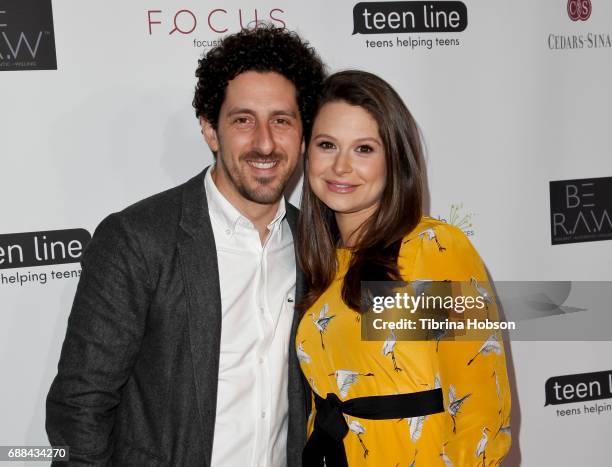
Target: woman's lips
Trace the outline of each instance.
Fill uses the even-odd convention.
[[[356,189],[358,185],[353,185],[345,183],[334,181],[326,181],[327,186],[329,190],[335,193],[344,194],[353,193]]]

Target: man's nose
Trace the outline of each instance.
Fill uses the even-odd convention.
[[[274,151],[275,147],[275,143],[274,138],[268,123],[264,123],[257,126],[256,131],[254,144],[256,149],[263,154],[268,155]]]

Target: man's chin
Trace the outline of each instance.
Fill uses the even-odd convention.
[[[253,186],[249,186],[248,188],[243,190],[242,194],[246,199],[259,204],[275,204],[282,198],[284,187],[281,186],[275,183],[276,184],[257,184]]]

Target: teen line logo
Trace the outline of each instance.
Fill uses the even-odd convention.
[[[417,35],[421,33],[460,33],[466,29],[468,22],[467,6],[462,1],[391,1],[389,2],[361,2],[354,5],[353,10],[353,34],[372,35],[387,34],[403,34],[397,36],[378,40],[366,39],[365,44],[367,48],[386,48],[431,49],[435,47],[460,46],[460,41],[458,37],[449,37],[445,35],[437,37]],[[411,34],[407,38],[404,34]]]
[[[607,412],[612,412],[612,404],[608,403],[583,404],[588,402],[612,398],[612,371],[595,372],[551,377],[545,382],[545,406],[552,405],[558,405],[582,402],[582,406],[576,406],[566,409],[555,409],[556,415],[562,417],[574,415],[600,415]]]
[[[0,269],[18,268],[62,264],[80,262],[83,250],[91,239],[89,232],[84,229],[61,230],[4,234],[0,235]]]
[[[81,271],[80,266],[71,270],[60,269],[44,270],[23,270],[22,268],[79,263],[84,249],[91,239],[90,233],[84,229],[68,229],[60,230],[5,234],[0,234],[0,286],[6,285],[8,286],[32,284],[46,285],[48,280],[67,279],[80,277]],[[9,271],[1,271],[7,269],[13,269]]]

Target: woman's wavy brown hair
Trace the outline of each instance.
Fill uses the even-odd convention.
[[[361,281],[376,281],[401,280],[397,260],[403,237],[414,229],[421,219],[424,190],[424,166],[422,148],[417,124],[399,95],[388,83],[376,75],[364,71],[348,70],[332,74],[325,80],[316,108],[315,116],[325,104],[332,102],[343,102],[365,109],[377,122],[380,137],[383,143],[387,170],[386,181],[379,209],[360,226],[357,243],[352,249],[352,257],[342,287],[342,298],[345,304],[361,313]],[[300,216],[298,226],[299,261],[308,284],[308,291],[298,306],[305,312],[331,284],[337,272],[336,248],[340,245],[340,235],[333,211],[314,195],[308,180],[308,153],[304,161],[304,177]],[[305,135],[307,144],[312,136],[308,130]]]

